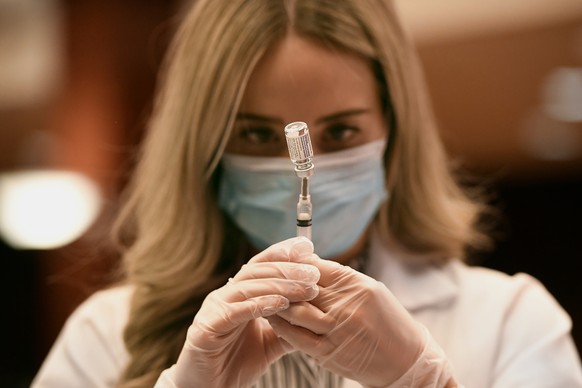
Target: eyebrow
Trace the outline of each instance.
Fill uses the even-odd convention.
[[[316,120],[316,124],[318,124],[337,120],[350,116],[359,115],[364,114],[369,112],[369,109],[362,108],[360,109],[352,109],[335,113],[319,118]]]
[[[277,124],[282,124],[283,120],[280,119],[275,117],[262,115],[258,114],[242,112],[239,112],[236,117],[237,120],[247,120],[262,121]]]
[[[353,109],[337,112],[317,119],[315,123],[317,124],[329,122],[341,119],[346,117],[364,114],[369,112],[369,109],[362,108],[358,109]],[[236,117],[237,120],[250,120],[267,122],[275,124],[281,124],[284,122],[280,118],[258,114],[245,112],[239,112]]]

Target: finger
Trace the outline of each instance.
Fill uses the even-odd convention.
[[[357,277],[359,273],[350,267],[338,263],[332,260],[321,259],[316,255],[311,255],[302,260],[302,263],[306,264],[310,264],[318,268],[320,273],[320,278],[318,282],[319,285],[326,287],[330,286],[336,283],[341,279],[345,279],[349,277]]]
[[[256,279],[252,280],[244,280],[233,283],[229,283],[221,288],[210,293],[209,298],[218,302],[223,301],[230,303],[239,302],[256,297],[268,295],[280,295],[286,297],[291,302],[307,301],[311,300],[317,296],[319,292],[319,287],[313,282],[306,282],[283,279]]]
[[[313,245],[311,241],[305,237],[294,237],[272,245],[252,258],[248,263],[263,262],[280,262],[299,261],[313,253]]]
[[[256,318],[269,316],[288,308],[289,304],[289,300],[283,296],[277,295],[267,295],[245,300],[240,302],[220,304],[220,309],[216,308],[205,314],[198,314],[195,318],[195,327],[200,328],[206,332],[210,332],[216,335],[221,335],[226,334],[245,323]]]
[[[278,336],[274,331],[267,320],[268,319],[260,318],[257,320],[261,327],[261,331],[264,335],[263,339],[265,346],[265,353],[267,360],[271,363],[277,360],[284,355],[295,350],[288,342]]]
[[[265,262],[263,263],[259,263],[245,264],[237,274],[231,280],[235,282],[243,280],[256,279],[281,278],[292,280],[296,280],[316,283],[319,279],[320,275],[319,270],[315,266],[308,264],[302,264],[290,262]]]
[[[326,279],[318,281],[319,291],[318,296],[309,302],[311,304],[328,315],[332,313],[338,320],[340,316],[347,317],[355,312],[357,306],[367,301],[378,298],[380,294],[386,293],[391,295],[384,285],[376,280],[366,275],[360,273],[350,268],[344,268],[341,273],[335,274],[334,282],[325,286],[322,283],[330,280],[330,274],[326,275]],[[391,299],[382,299],[382,303],[391,303]]]
[[[349,306],[345,303],[353,304],[353,294],[341,303],[339,299],[345,297],[346,293],[349,292],[347,286],[343,284],[336,285],[337,287],[324,287],[318,285],[319,289],[317,297],[309,301],[310,304],[325,314],[330,314],[334,310],[344,313],[348,313]]]
[[[317,360],[325,359],[325,356],[329,354],[333,351],[333,347],[325,335],[319,335],[303,327],[291,325],[291,324],[276,314],[267,317],[267,319],[276,334],[294,348],[303,351]]]
[[[299,302],[297,303],[292,303],[287,309],[280,311],[277,315],[282,318],[290,324],[294,326],[300,326],[316,334],[325,334],[331,331],[336,325],[335,320],[328,316],[318,308],[309,302]]]

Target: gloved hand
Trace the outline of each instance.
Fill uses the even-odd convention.
[[[305,238],[293,238],[274,245],[254,257],[224,286],[214,291],[207,296],[188,331],[186,340],[176,365],[172,366],[172,380],[176,387],[244,387],[254,382],[265,372],[268,366],[290,350],[289,346],[275,334],[267,321],[262,318],[285,310],[291,303],[308,301],[314,298],[318,292],[317,282],[319,278],[319,271],[313,265],[296,263],[302,258],[307,257],[313,253],[313,245]]]
[[[289,308],[267,318],[277,334],[294,347],[308,354],[326,369],[370,387],[386,387],[405,375],[425,352],[429,337],[428,331],[414,320],[388,289],[381,283],[370,277],[332,261],[318,259],[311,256],[301,262],[313,264],[320,270],[319,295],[310,302],[293,303]],[[449,379],[445,375],[444,382]]]

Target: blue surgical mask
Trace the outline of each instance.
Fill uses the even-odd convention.
[[[313,216],[312,237],[316,253],[322,258],[331,258],[344,252],[357,242],[375,215],[380,205],[387,198],[383,157],[386,141],[380,140],[346,150],[314,157],[315,173],[310,179],[310,193],[313,206]],[[224,154],[222,161],[223,170],[219,190],[219,205],[242,230],[253,246],[262,250],[275,243],[296,235],[296,209],[301,181],[295,175],[291,161],[287,158],[254,157],[229,154]]]

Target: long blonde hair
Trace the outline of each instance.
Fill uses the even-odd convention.
[[[361,56],[377,67],[380,84],[393,121],[390,146],[386,156],[389,200],[379,211],[376,224],[382,235],[391,236],[413,251],[432,254],[441,260],[462,256],[464,247],[484,241],[484,237],[474,228],[481,206],[467,197],[452,178],[435,126],[416,55],[402,30],[390,0],[197,0],[185,17],[169,50],[154,110],[125,205],[118,221],[118,227],[124,246],[123,266],[127,282],[135,288],[124,338],[131,359],[120,379],[120,387],[151,386],[162,370],[175,362],[184,341],[187,329],[206,294],[222,284],[233,270],[244,242],[224,218],[216,203],[218,165],[249,77],[264,52],[291,29],[300,35]]]

